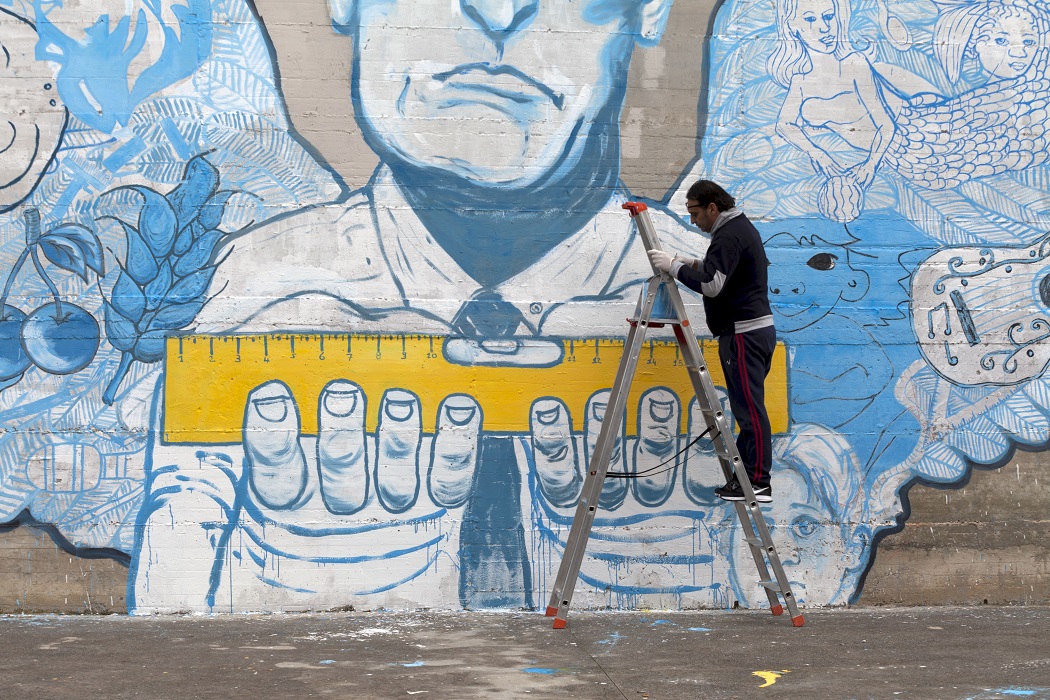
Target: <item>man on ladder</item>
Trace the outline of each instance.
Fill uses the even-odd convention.
[[[687,206],[693,223],[713,237],[704,261],[679,260],[663,251],[645,204],[631,201],[623,205],[635,220],[656,274],[647,281],[632,317],[622,356],[564,550],[545,615],[555,617],[554,628],[563,628],[599,504],[604,478],[640,478],[648,472],[608,472],[609,461],[644,341],[648,329],[671,326],[707,428],[701,436],[709,435],[728,483],[715,491],[721,498],[733,502],[772,612],[779,616],[787,606],[793,626],[803,626],[803,620],[759,504],[773,499],[768,479],[771,462],[770,426],[764,405],[763,387],[776,342],[767,291],[767,259],[758,232],[735,206],[734,200],[716,183],[700,180],[687,193]],[[703,294],[710,330],[719,337],[719,354],[725,370],[732,410],[742,428],[738,449],[686,313],[684,302],[672,276]]]
[[[688,189],[686,204],[691,222],[712,238],[704,260],[683,259],[655,249],[648,252],[654,266],[703,296],[707,325],[718,341],[719,357],[723,368],[731,410],[739,428],[736,444],[758,502],[771,502],[770,470],[772,463],[770,424],[764,400],[764,381],[770,370],[776,335],[768,296],[767,269],[769,264],[759,232],[735,204],[735,200],[720,185],[708,180],[699,180]],[[745,495],[739,482],[734,475],[726,485],[715,490],[716,495],[727,501],[744,501]]]

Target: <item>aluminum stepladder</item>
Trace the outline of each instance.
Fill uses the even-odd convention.
[[[802,627],[803,620],[736,446],[732,430],[718,400],[710,375],[687,316],[675,279],[653,267],[654,276],[642,290],[633,317],[628,320],[630,328],[595,447],[581,493],[546,613],[548,617],[554,616],[554,629],[564,629],[574,589],[582,564],[619,427],[623,420],[627,399],[648,328],[671,325],[687,371],[726,480],[736,475],[746,500],[733,502],[758,571],[760,583],[766,592],[773,615],[782,615],[784,608],[779,598],[787,605],[793,626]],[[647,250],[662,249],[645,203],[629,202],[623,205],[636,223]]]

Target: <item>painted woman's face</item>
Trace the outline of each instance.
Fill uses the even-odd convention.
[[[1015,10],[996,15],[992,23],[978,34],[974,47],[982,67],[996,79],[1011,79],[1024,74],[1032,64],[1039,41],[1039,37],[1033,16],[1026,11]]]
[[[837,44],[840,28],[835,6],[834,0],[799,0],[797,10],[794,17],[788,23],[791,33],[795,36],[811,51],[824,54],[829,54],[833,53]]]
[[[812,605],[835,603],[851,564],[849,546],[843,525],[837,521],[837,514],[827,512],[826,506],[797,471],[781,463],[773,466],[771,483],[774,495],[773,503],[762,508],[787,577],[797,600]],[[735,531],[732,538],[735,587],[751,606],[757,603],[755,587],[755,568],[746,544]]]

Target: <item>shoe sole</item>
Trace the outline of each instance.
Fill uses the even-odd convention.
[[[718,497],[725,501],[738,502],[744,501],[747,499],[742,495],[738,496],[734,495],[733,496],[719,495]],[[772,496],[766,495],[755,495],[755,501],[762,503],[769,503],[773,501]]]

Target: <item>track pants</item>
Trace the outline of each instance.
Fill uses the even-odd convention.
[[[724,371],[731,410],[739,429],[737,447],[753,486],[764,486],[769,484],[772,463],[770,423],[764,401],[764,381],[769,372],[776,341],[776,330],[771,326],[739,334],[724,335],[719,337],[719,357]]]

